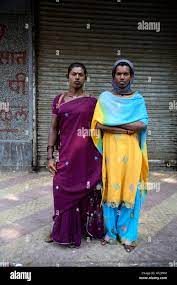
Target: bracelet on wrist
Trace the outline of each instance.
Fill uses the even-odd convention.
[[[47,152],[50,148],[53,152],[54,150],[54,145],[48,145],[47,148]]]
[[[54,159],[54,156],[50,156],[52,157],[47,157],[47,160]]]

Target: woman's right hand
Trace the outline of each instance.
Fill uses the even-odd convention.
[[[53,160],[52,158],[48,160],[48,169],[51,174],[52,172],[53,177],[57,171],[56,167],[56,163],[54,159]]]

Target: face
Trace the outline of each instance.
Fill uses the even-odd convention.
[[[117,66],[114,79],[115,83],[121,88],[125,88],[129,83],[132,78],[132,76],[130,74],[130,68],[127,66],[126,65],[122,66],[118,65],[120,66]]]
[[[83,69],[80,67],[75,67],[70,71],[68,80],[69,82],[70,87],[77,89],[81,88],[83,86],[86,79]]]

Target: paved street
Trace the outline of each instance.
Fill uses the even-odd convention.
[[[6,262],[22,264],[24,266],[37,266],[41,267],[50,266],[116,266],[173,266],[177,267],[177,172],[151,172],[149,182],[149,194],[144,205],[141,213],[139,243],[137,248],[131,253],[127,253],[121,245],[110,245],[102,246],[99,241],[95,240],[91,242],[83,240],[81,247],[77,249],[64,248],[55,243],[47,244],[44,241],[50,230],[52,223],[53,206],[52,193],[52,178],[48,172],[28,173],[10,172],[12,173],[1,173],[0,180],[0,261],[2,266]]]

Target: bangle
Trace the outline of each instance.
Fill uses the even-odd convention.
[[[47,160],[54,159],[54,156],[50,156],[52,157],[47,157]]]
[[[54,151],[54,145],[48,145],[47,148],[47,152],[49,149],[53,149],[51,150]]]

